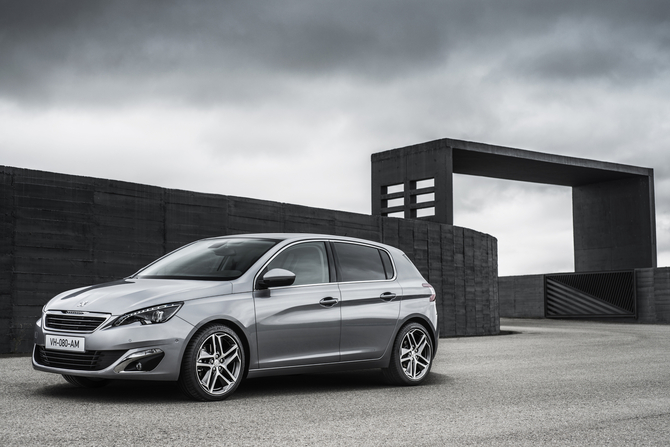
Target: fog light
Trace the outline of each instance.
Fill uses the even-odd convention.
[[[114,369],[116,373],[139,372],[146,371],[150,371],[157,367],[164,356],[164,352],[162,350],[155,348],[131,354],[118,364]]]

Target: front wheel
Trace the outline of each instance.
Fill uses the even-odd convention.
[[[394,343],[390,361],[388,368],[382,370],[385,377],[390,383],[400,385],[418,385],[425,379],[429,372],[432,365],[433,355],[433,343],[425,327],[417,323],[409,323],[401,328],[397,335]]]
[[[179,383],[182,390],[185,394],[193,399],[203,401],[213,401],[224,400],[236,390],[243,378],[245,366],[245,353],[241,342],[235,331],[224,325],[212,325],[205,328],[195,335],[186,348],[182,362]]]

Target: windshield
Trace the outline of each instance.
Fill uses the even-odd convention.
[[[231,238],[218,240],[208,240],[196,242],[180,249],[140,271],[135,278],[172,279],[225,280],[237,279],[249,269],[262,255],[279,242],[278,240],[262,239]]]

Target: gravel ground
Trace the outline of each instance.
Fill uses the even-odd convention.
[[[442,339],[432,372],[424,386],[409,388],[385,386],[379,371],[293,376],[247,380],[227,402],[199,403],[186,400],[173,383],[117,382],[103,389],[91,390],[74,388],[57,375],[33,371],[29,357],[0,357],[0,446],[47,445],[51,446],[130,445],[192,445],[199,441],[219,446],[367,445],[371,446],[508,445],[520,446],[553,445],[669,445],[670,433],[670,325],[633,325],[571,321],[502,319],[500,328],[513,334],[490,337]]]

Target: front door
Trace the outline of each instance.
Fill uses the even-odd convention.
[[[293,272],[297,278],[292,286],[274,288],[254,292],[254,298],[256,314],[258,350],[260,368],[267,368],[306,365],[334,362],[339,361],[340,327],[340,292],[336,283],[330,283],[330,271],[325,242],[303,242],[289,247],[277,255],[264,269],[261,274],[274,268],[281,268]]]

